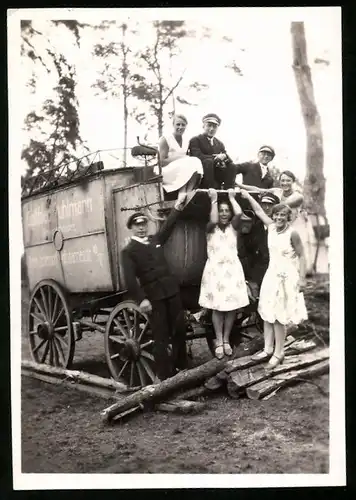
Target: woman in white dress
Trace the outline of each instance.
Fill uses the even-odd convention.
[[[228,190],[229,201],[221,201],[218,206],[217,193],[214,189],[209,189],[209,195],[211,202],[210,220],[207,227],[207,252],[208,258],[203,273],[199,301],[199,305],[204,308],[212,310],[212,321],[216,336],[215,356],[220,360],[225,354],[229,356],[233,353],[228,339],[236,316],[236,310],[249,304],[249,300],[245,278],[242,266],[237,253],[237,229],[242,211],[235,199],[235,192],[232,188]]]
[[[178,114],[173,117],[173,133],[160,138],[159,143],[159,151],[160,161],[162,169],[163,185],[164,190],[168,193],[177,192],[177,194],[183,192],[191,192],[198,184],[203,174],[203,169],[201,161],[197,158],[186,155],[187,148],[183,148],[183,137],[187,124],[187,119],[182,115]],[[156,166],[155,173],[158,173]]]
[[[258,311],[264,322],[264,349],[251,358],[255,360],[269,360],[267,368],[271,370],[284,361],[284,344],[286,333],[286,327],[293,324],[297,325],[302,321],[308,319],[302,291],[305,284],[305,261],[303,245],[299,234],[291,224],[292,211],[290,207],[283,203],[275,205],[272,209],[272,219],[267,215],[257,201],[246,191],[241,190],[242,197],[249,201],[255,213],[268,228],[268,247],[270,256],[269,265],[261,285]]]

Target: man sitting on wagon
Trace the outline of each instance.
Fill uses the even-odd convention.
[[[148,219],[144,213],[138,212],[130,216],[127,222],[127,226],[132,232],[131,240],[122,251],[122,260],[127,290],[130,297],[138,303],[142,312],[150,314],[150,320],[154,342],[153,350],[156,366],[156,373],[159,380],[163,380],[173,375],[175,368],[182,369],[186,367],[187,357],[185,341],[185,322],[178,281],[171,272],[164,255],[163,245],[168,238],[177,219],[187,203],[187,193],[180,193],[174,207],[158,232],[154,235],[147,236],[148,228]],[[169,353],[169,346],[172,342],[172,357]]]
[[[203,133],[192,138],[189,143],[188,150],[189,155],[200,159],[202,163],[204,172],[202,181],[200,187],[206,189],[210,188],[219,189],[223,188],[226,189],[233,188],[236,176],[235,167],[231,159],[226,152],[225,146],[220,140],[215,137],[217,130],[221,123],[220,117],[212,112],[203,117]]]

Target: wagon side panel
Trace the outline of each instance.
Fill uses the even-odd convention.
[[[111,272],[105,215],[105,188],[104,179],[100,177],[83,184],[77,185],[57,193],[58,228],[63,238],[63,246],[59,250],[65,283],[67,288],[70,292],[85,292],[108,291],[113,290],[113,281]]]
[[[124,291],[125,287],[124,275],[121,260],[121,251],[126,246],[130,239],[131,233],[126,224],[128,218],[135,210],[125,210],[128,208],[139,207],[143,207],[148,204],[155,203],[150,208],[152,214],[156,217],[160,198],[160,186],[159,182],[151,182],[153,183],[139,184],[119,189],[113,191],[113,204],[115,212],[115,225],[116,241],[117,257],[119,265],[119,271],[120,289]],[[149,219],[148,226],[149,234],[154,234],[159,228],[158,222]],[[145,207],[139,209],[145,211]]]
[[[53,244],[53,234],[57,226],[56,193],[52,193],[46,195],[25,200],[22,204],[23,235],[24,249],[30,290],[40,281],[47,278],[53,279],[62,285],[65,285],[64,277],[59,254],[56,250]]]

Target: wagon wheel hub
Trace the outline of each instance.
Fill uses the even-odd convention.
[[[130,360],[135,360],[139,359],[140,355],[140,346],[138,342],[134,339],[129,338],[129,339],[124,340],[126,341],[122,343],[122,346],[120,350],[120,359],[125,360],[123,361]]]
[[[54,336],[54,328],[52,323],[46,322],[42,322],[44,323],[40,323],[37,327],[37,333],[38,337],[44,340],[48,340],[53,338]]]

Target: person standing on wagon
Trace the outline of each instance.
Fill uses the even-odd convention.
[[[221,189],[223,185],[224,189],[234,188],[236,174],[235,171],[235,166],[226,151],[224,144],[219,140],[215,136],[221,121],[218,115],[211,113],[203,116],[203,133],[192,138],[189,143],[188,152],[190,156],[199,158],[202,163],[204,173],[200,188],[210,188]]]
[[[204,308],[212,310],[212,321],[216,336],[215,356],[220,360],[225,355],[232,356],[232,349],[229,342],[229,338],[236,315],[236,310],[249,304],[249,299],[243,269],[237,253],[237,230],[242,212],[240,207],[235,199],[235,192],[232,188],[228,190],[228,200],[218,203],[217,192],[213,189],[209,189],[209,195],[211,202],[210,220],[207,226],[207,250],[208,258],[203,273],[199,301],[199,305]]]
[[[154,340],[153,353],[156,365],[156,373],[159,380],[164,380],[174,374],[174,368],[185,369],[187,358],[185,340],[185,329],[184,312],[181,300],[179,285],[176,279],[171,272],[164,255],[163,245],[168,238],[176,220],[187,203],[187,193],[181,193],[178,198],[173,209],[159,231],[154,235],[148,237],[148,219],[144,213],[138,212],[130,216],[127,222],[127,226],[132,232],[131,240],[121,253],[127,291],[129,296],[138,303],[142,312],[150,315],[150,321]],[[168,354],[170,339],[172,343],[172,357]]]
[[[272,370],[284,361],[284,345],[287,326],[293,324],[297,325],[302,321],[308,319],[302,291],[305,283],[305,260],[303,246],[299,234],[291,225],[292,209],[287,205],[281,202],[273,207],[271,218],[266,214],[258,202],[245,190],[241,190],[242,197],[248,200],[256,214],[268,228],[269,265],[263,279],[260,292],[258,311],[264,322],[264,349],[252,356],[252,360],[268,360],[267,369]]]
[[[275,156],[275,150],[270,146],[264,145],[259,148],[257,161],[240,163],[236,164],[235,173],[238,174],[242,174],[243,178],[242,184],[253,186],[260,188],[268,189],[273,187],[274,181],[269,169],[268,164],[272,161]]]

